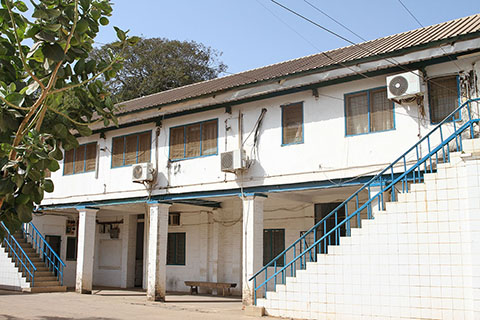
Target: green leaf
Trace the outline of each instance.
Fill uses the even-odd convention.
[[[118,38],[119,40],[124,41],[126,39],[126,35],[124,31],[123,31],[117,27],[114,27],[115,30]]]
[[[30,222],[32,219],[32,208],[28,206],[25,204],[22,204],[15,206],[16,211],[19,219],[20,219],[21,222],[26,223]]]
[[[45,11],[49,19],[53,19],[57,18],[61,15],[61,11],[58,9],[46,9]]]
[[[14,92],[5,97],[6,100],[17,106],[21,106],[23,104],[24,98],[20,93]]]
[[[62,61],[65,57],[64,51],[60,45],[58,43],[50,44],[45,43],[42,48],[42,51],[45,57],[52,60],[57,61]]]
[[[56,32],[60,29],[62,25],[60,24],[52,24],[44,26],[44,28],[50,31]]]
[[[85,33],[88,29],[89,25],[87,20],[83,19],[81,19],[81,20],[77,22],[76,29],[75,31],[80,34],[81,34]]]
[[[5,195],[9,193],[13,193],[14,191],[15,184],[8,178],[2,178],[4,179],[0,179],[0,195]]]
[[[48,19],[49,17],[46,11],[45,11],[41,9],[37,8],[34,10],[34,14],[33,12],[32,17],[40,19]]]
[[[49,193],[53,192],[54,190],[54,185],[52,181],[53,180],[47,179],[44,182],[44,190]]]
[[[62,138],[66,138],[69,135],[68,130],[65,125],[61,123],[58,123],[52,127],[53,131],[58,134],[58,136]]]
[[[106,26],[104,25],[108,25],[109,21],[108,18],[104,17],[101,17],[99,21],[101,25]]]
[[[9,86],[8,84],[8,90],[11,92],[15,92],[16,90],[16,86],[14,82],[12,82],[12,84],[11,82]]]
[[[54,172],[60,169],[60,167],[58,161],[54,160],[50,160],[52,161],[49,161],[47,168],[52,172]]]
[[[92,134],[92,130],[87,126],[85,126],[77,125],[76,128],[78,132],[81,136],[90,136]]]
[[[85,68],[85,60],[83,59],[81,59],[75,64],[74,69],[75,73],[78,74],[82,74],[84,72]]]
[[[22,194],[18,195],[15,199],[15,203],[17,204],[21,204],[25,205],[26,204],[30,201],[30,197],[28,195],[24,194]]]
[[[16,174],[14,180],[15,180],[15,184],[17,188],[20,188],[24,182],[24,177],[22,175],[18,174]]]
[[[14,5],[15,5],[16,8],[22,12],[24,12],[28,11],[28,7],[26,6],[24,2],[20,1],[16,1]]]
[[[56,144],[53,150],[48,153],[49,157],[59,161],[63,159],[63,154],[59,147]]]
[[[39,171],[35,170],[34,171],[33,169],[29,171],[27,176],[31,179],[31,180],[36,181],[40,180],[42,177],[41,173]]]

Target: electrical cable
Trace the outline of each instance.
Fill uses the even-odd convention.
[[[341,35],[327,28],[297,12],[291,9],[275,0],[270,0],[270,1],[291,13],[310,23],[323,30],[341,39],[354,46],[359,48],[373,56],[377,54],[366,48],[361,44],[356,43]],[[398,61],[393,58],[385,58],[385,60],[402,69],[407,72],[411,73],[423,80],[422,76],[416,73],[402,65]],[[452,92],[455,90],[446,87],[440,84],[436,83],[432,80],[428,80],[432,83],[436,84],[436,85]],[[342,24],[340,25],[344,27],[351,32],[355,33]]]

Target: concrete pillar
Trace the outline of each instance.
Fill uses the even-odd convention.
[[[149,235],[148,243],[147,284],[147,300],[152,301],[165,301],[166,285],[166,259],[167,251],[168,229],[168,216],[170,204],[156,203],[149,203],[149,227],[148,231]]]
[[[99,209],[83,208],[79,208],[79,219],[78,242],[77,264],[76,273],[76,293],[91,293],[92,289],[95,241],[96,227],[96,215]]]
[[[213,282],[218,282],[218,275],[219,241],[219,223],[216,223],[214,217],[219,220],[218,215],[220,210],[214,209],[212,213],[208,217],[208,281]],[[218,290],[213,289],[211,294],[218,294]]]
[[[242,236],[243,240],[242,263],[243,274],[242,285],[242,300],[244,305],[252,305],[254,302],[254,290],[253,281],[249,281],[250,277],[261,268],[263,264],[263,204],[266,197],[260,196],[247,196],[242,198],[243,216],[243,223]]]

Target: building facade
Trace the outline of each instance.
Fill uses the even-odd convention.
[[[56,189],[46,197],[32,221],[48,240],[57,243],[60,255],[65,262],[64,283],[80,292],[90,292],[93,286],[122,287],[143,287],[151,300],[165,299],[165,291],[187,292],[185,281],[201,281],[235,283],[234,294],[241,295],[247,305],[254,300],[250,277],[365,183],[430,131],[440,121],[468,99],[479,97],[480,55],[480,15],[464,18],[372,41],[192,85],[125,102],[118,116],[120,126],[106,128],[94,124],[92,136],[79,138],[80,147],[65,152],[60,170],[51,174]],[[418,83],[419,89],[405,99],[388,99],[393,90],[386,78],[397,75],[413,79],[409,84]],[[466,116],[460,114],[449,128],[462,123]],[[240,157],[227,158],[225,153],[237,151]],[[368,200],[368,191],[360,196],[360,202]],[[237,164],[240,170],[228,170]]]

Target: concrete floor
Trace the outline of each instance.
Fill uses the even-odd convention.
[[[133,290],[103,289],[97,289],[90,295],[81,295],[73,292],[59,293],[45,293],[31,294],[0,290],[0,319],[16,320],[21,319],[52,320],[76,319],[83,320],[158,319],[187,319],[191,320],[202,319],[223,319],[227,320],[234,319],[246,319],[254,320],[255,318],[244,314],[240,297],[226,297],[206,295],[167,294],[167,303],[146,301],[145,292]]]

